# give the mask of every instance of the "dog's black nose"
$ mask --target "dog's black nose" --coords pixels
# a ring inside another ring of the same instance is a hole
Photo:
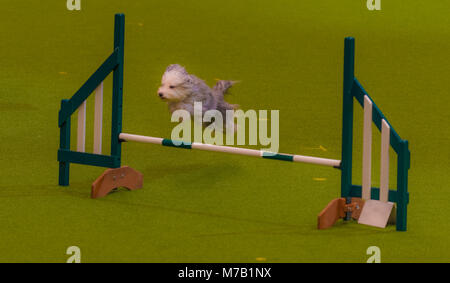
[[[158,93],[159,97],[163,97],[163,93]]]

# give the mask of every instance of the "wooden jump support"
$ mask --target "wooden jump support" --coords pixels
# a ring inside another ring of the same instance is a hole
[[[119,168],[114,168],[108,169],[100,176],[93,182],[91,192],[91,198],[98,198],[103,197],[115,189],[120,187],[124,187],[130,190],[134,190],[142,188],[143,184],[143,174],[136,170],[128,166],[124,166]]]

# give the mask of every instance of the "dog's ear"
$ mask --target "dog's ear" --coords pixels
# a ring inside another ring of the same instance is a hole
[[[173,64],[169,65],[166,69],[166,72],[175,71],[185,74],[187,74],[186,70],[185,69],[185,68],[178,64]]]

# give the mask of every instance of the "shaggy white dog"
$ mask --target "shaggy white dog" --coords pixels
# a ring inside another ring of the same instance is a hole
[[[162,100],[167,101],[170,112],[172,113],[177,110],[182,109],[188,111],[193,117],[194,113],[194,102],[202,102],[202,114],[209,110],[217,110],[221,112],[225,125],[226,110],[233,110],[239,108],[239,106],[235,104],[229,104],[224,100],[224,96],[235,81],[219,80],[213,88],[211,89],[205,82],[194,75],[188,73],[185,68],[177,64],[169,65],[162,77],[161,87],[158,90],[158,95]]]

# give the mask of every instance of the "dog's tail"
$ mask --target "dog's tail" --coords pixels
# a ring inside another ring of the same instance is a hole
[[[238,81],[224,80],[218,80],[216,84],[213,88],[213,91],[219,96],[223,98],[223,97],[234,84],[238,83]]]

